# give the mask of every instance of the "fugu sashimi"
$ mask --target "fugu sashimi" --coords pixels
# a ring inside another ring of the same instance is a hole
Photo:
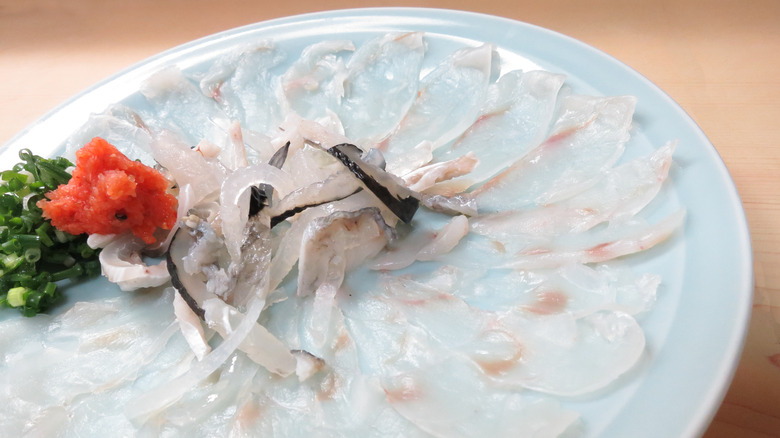
[[[382,379],[382,385],[393,408],[422,430],[440,438],[481,436],[502,437],[531,436],[538,437],[555,437],[566,431],[579,416],[575,413],[563,409],[558,402],[548,398],[539,398],[529,394],[495,389],[468,360],[436,350],[423,352],[426,347],[423,340],[408,336],[401,354],[388,365],[392,373]]]
[[[513,160],[519,159],[545,139],[551,127],[556,108],[558,93],[565,80],[565,76],[541,71],[532,71],[528,72],[512,71],[502,76],[499,81],[490,87],[484,111],[474,123],[452,144],[437,149],[434,153],[434,160],[445,161],[471,153],[475,154],[480,163],[472,172],[461,178],[473,184],[483,181],[511,164]]]
[[[255,46],[238,51],[222,58],[219,62],[215,63],[200,82],[200,87],[203,93],[217,102],[231,120],[238,120],[247,128],[264,134],[268,133],[281,122],[285,109],[282,104],[279,73],[274,70],[285,58],[285,54],[268,41],[264,41]]]
[[[145,365],[153,361],[176,332],[170,308],[172,293],[116,296],[98,303],[81,302],[60,316],[35,318],[45,327],[40,333],[46,333],[46,342],[34,342],[25,336],[23,345],[5,345],[3,365],[7,368],[0,377],[3,395],[9,402],[0,417],[0,426],[4,432],[21,437],[29,427],[44,418],[54,422],[59,412],[71,418],[83,401],[96,393],[108,394],[110,399],[116,397],[116,392],[135,379]],[[133,304],[145,308],[150,319],[139,318],[135,312],[123,311]],[[4,329],[16,321],[8,320],[2,323]],[[22,386],[11,382],[26,382]],[[67,428],[67,422],[60,426]]]
[[[435,341],[435,346],[464,354],[479,367],[486,376],[493,380],[560,395],[578,395],[601,388],[632,367],[644,349],[644,334],[632,316],[621,312],[598,310],[579,317],[563,309],[546,314],[530,311],[521,304],[505,312],[487,312],[473,308],[447,292],[436,287],[436,283],[421,283],[402,279],[386,281],[387,299],[404,315],[405,321]],[[457,327],[450,324],[450,316],[458,321]]]
[[[441,437],[462,436],[480,436],[485,433],[495,436],[525,435],[533,431],[541,436],[555,436],[565,430],[578,415],[565,411],[553,400],[493,387],[490,379],[480,364],[481,359],[489,369],[495,354],[519,361],[519,345],[513,337],[499,337],[499,345],[489,339],[495,338],[492,322],[496,316],[473,309],[447,293],[425,285],[387,276],[385,280],[386,292],[351,298],[360,303],[345,303],[346,306],[358,305],[348,311],[347,322],[358,346],[365,372],[378,374],[388,402],[400,414],[425,432]],[[452,325],[449,318],[457,319],[458,324]],[[365,311],[349,315],[361,307]]]
[[[503,263],[500,267],[519,269],[539,269],[559,267],[571,263],[599,263],[646,250],[669,238],[672,234],[682,226],[685,216],[685,210],[678,210],[654,224],[648,224],[641,221],[603,229],[595,233],[580,233],[569,238],[533,245],[509,257],[510,261]]]
[[[415,98],[418,88],[418,82],[424,54],[423,32],[411,32],[410,33],[388,34],[369,41],[361,46],[347,62],[348,73],[344,83],[344,95],[340,105],[336,110],[344,126],[346,134],[360,145],[379,141],[392,131],[407,111]]]
[[[429,162],[432,158],[432,151],[460,135],[477,117],[486,93],[493,66],[494,47],[488,43],[477,47],[460,49],[444,60],[421,80],[415,101],[391,136],[378,145],[385,155],[388,171],[401,176]]]
[[[325,116],[328,109],[335,110],[339,106],[344,95],[344,82],[347,76],[347,70],[343,56],[344,52],[353,52],[356,48],[351,41],[341,40],[319,42],[307,47],[302,51],[301,55],[283,75],[281,84],[284,95],[291,110],[295,111],[302,117],[308,119],[316,119]]]
[[[672,161],[675,144],[669,143],[646,157],[641,157],[608,170],[597,184],[585,191],[561,202],[542,206],[534,209],[510,211],[483,215],[471,221],[472,231],[477,233],[496,237],[503,236],[524,235],[548,236],[585,231],[605,221],[619,221],[631,218],[647,205],[656,196],[667,177]]]
[[[470,173],[478,166],[479,161],[475,154],[469,152],[462,156],[449,160],[426,165],[404,175],[403,180],[411,190],[421,192],[426,191],[441,181],[449,181],[453,179]],[[456,183],[448,185],[448,187],[461,186],[457,189],[448,191],[443,193],[450,196],[461,192],[468,188],[469,183],[463,184]]]
[[[154,74],[143,82],[140,91],[149,103],[149,109],[138,111],[145,123],[156,131],[170,130],[190,145],[195,145],[204,139],[215,144],[221,144],[228,130],[230,121],[227,115],[221,110],[216,102],[203,95],[198,87],[176,67],[168,67]]]
[[[567,314],[529,318],[524,315],[509,315],[502,320],[501,325],[508,331],[523,334],[518,336],[523,344],[523,360],[516,366],[503,368],[500,373],[493,374],[491,378],[497,382],[515,385],[549,394],[565,396],[578,396],[602,389],[635,366],[644,353],[645,339],[643,330],[632,316],[622,312],[601,311],[576,319]]]
[[[96,137],[101,137],[113,145],[125,155],[139,160],[149,166],[154,165],[155,161],[151,154],[150,147],[153,140],[153,135],[137,113],[128,107],[120,104],[110,105],[103,113],[91,114],[87,122],[67,140],[65,147],[65,156],[71,158],[75,157],[75,152]]]
[[[631,96],[606,98],[572,95],[565,97],[560,108],[558,118],[548,138],[518,161],[489,180],[473,192],[481,212],[491,212],[525,208],[557,202],[577,194],[592,186],[602,177],[602,173],[614,165],[622,154],[629,135],[636,98]]]

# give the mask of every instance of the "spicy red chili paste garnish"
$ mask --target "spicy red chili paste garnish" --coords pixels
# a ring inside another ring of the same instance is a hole
[[[69,182],[46,194],[47,200],[40,200],[37,205],[43,210],[43,216],[49,219],[54,227],[72,234],[117,234],[129,230],[149,244],[157,241],[153,235],[157,227],[169,230],[175,225],[177,201],[168,191],[169,181],[156,170],[139,162],[130,160],[106,140],[96,137],[76,153],[76,167]]]

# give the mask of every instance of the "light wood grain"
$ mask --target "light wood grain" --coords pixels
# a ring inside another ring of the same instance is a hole
[[[0,145],[61,102],[94,83],[162,50],[223,30],[276,17],[323,10],[370,6],[417,6],[468,10],[503,16],[535,24],[569,35],[607,52],[644,74],[674,98],[700,125],[723,158],[741,194],[751,229],[755,261],[755,305],[745,348],[733,382],[705,437],[780,437],[780,253],[780,72],[780,1],[733,1],[659,0],[648,2],[609,0],[587,1],[549,1],[511,0],[386,2],[301,0],[294,2],[175,0],[102,1],[0,0]]]

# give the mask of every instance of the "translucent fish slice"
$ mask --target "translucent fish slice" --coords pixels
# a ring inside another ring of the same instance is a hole
[[[336,111],[343,124],[347,136],[360,145],[374,143],[387,136],[400,121],[411,105],[416,95],[424,53],[423,32],[391,33],[371,40],[360,47],[349,60],[347,65],[348,73],[343,83],[344,95],[340,106]]]
[[[493,65],[494,47],[488,43],[478,47],[460,49],[444,60],[431,72],[422,79],[414,103],[390,137],[385,140],[378,146],[383,152],[387,161],[387,171],[401,176],[429,162],[432,158],[432,151],[463,133],[476,119],[487,91]]]
[[[305,48],[300,56],[284,74],[282,78],[282,91],[290,108],[304,118],[312,120],[327,116],[326,111],[337,109],[344,95],[344,82],[347,76],[344,54],[353,52],[356,48],[351,41],[341,40],[319,42]]]
[[[473,193],[482,212],[491,212],[525,208],[557,202],[580,193],[597,182],[604,171],[612,167],[622,154],[629,135],[636,98],[631,96],[605,98],[573,95],[563,99],[559,115],[550,135],[546,140],[508,168],[490,179]]]
[[[468,180],[471,185],[480,182],[499,172],[542,142],[548,134],[553,121],[559,91],[565,80],[565,76],[541,71],[533,71],[527,72],[513,71],[502,76],[489,90],[483,113],[454,143],[437,149],[434,153],[434,160],[445,161],[471,153],[475,154],[480,163],[471,173],[459,179]]]
[[[200,82],[200,87],[203,93],[218,103],[231,120],[239,120],[244,127],[263,134],[268,134],[280,123],[286,110],[283,104],[280,82],[281,71],[277,71],[276,67],[284,60],[285,55],[270,42],[264,40],[255,46],[241,49],[226,55],[214,64],[206,75]]]

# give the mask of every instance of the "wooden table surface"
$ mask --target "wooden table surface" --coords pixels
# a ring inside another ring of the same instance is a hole
[[[372,6],[415,6],[467,10],[507,17],[555,30],[603,50],[636,69],[667,92],[696,120],[722,156],[736,183],[744,205],[752,235],[755,277],[754,305],[745,347],[734,379],[705,437],[710,438],[741,438],[780,437],[780,194],[780,30],[780,0],[656,0],[647,2],[611,0],[479,0],[426,0],[396,2],[301,0],[288,2],[179,0],[69,0],[0,0],[0,145],[61,102],[98,81],[156,53],[197,38],[242,25],[278,17],[325,10]]]

